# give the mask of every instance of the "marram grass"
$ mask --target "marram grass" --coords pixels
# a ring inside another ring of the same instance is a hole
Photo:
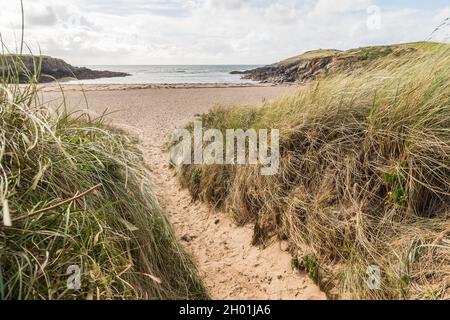
[[[152,192],[143,159],[132,140],[123,133],[104,126],[99,119],[95,120],[83,114],[68,114],[64,111],[52,112],[41,103],[36,85],[32,83],[22,86],[13,83],[10,73],[4,72],[0,89],[0,209],[2,217],[0,224],[0,299],[198,299],[207,298],[207,294],[199,278],[192,261],[177,242],[170,225]],[[71,264],[81,268],[81,290],[68,290],[66,271]]]
[[[202,116],[204,128],[274,128],[280,130],[280,144],[281,160],[279,173],[274,176],[261,176],[258,166],[200,165],[186,165],[177,169],[181,183],[189,189],[193,197],[225,210],[239,223],[255,223],[254,244],[263,243],[275,235],[290,240],[294,260],[317,280],[331,298],[384,299],[450,299],[450,45],[431,44],[399,54],[394,54],[375,60],[356,72],[341,72],[327,75],[302,88],[294,95],[260,107],[247,106],[230,109],[216,109]],[[381,271],[381,287],[376,291],[367,286],[367,271],[369,266],[377,266]]]

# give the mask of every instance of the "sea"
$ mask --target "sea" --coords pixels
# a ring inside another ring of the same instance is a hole
[[[242,71],[254,69],[261,65],[125,65],[101,65],[91,66],[84,66],[94,70],[103,70],[125,72],[131,74],[131,76],[125,77],[107,78],[103,78],[91,80],[73,80],[68,83],[81,84],[149,84],[153,83],[164,84],[187,83],[254,83],[251,80],[241,79],[242,75],[233,75],[229,73],[233,71]]]

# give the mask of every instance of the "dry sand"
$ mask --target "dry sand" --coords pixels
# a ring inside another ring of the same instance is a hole
[[[145,158],[151,170],[151,175],[159,201],[166,211],[173,225],[178,238],[195,260],[204,281],[213,299],[325,299],[325,294],[304,274],[294,273],[291,268],[291,256],[285,251],[285,244],[274,241],[266,248],[259,248],[251,245],[253,231],[251,226],[237,227],[225,213],[217,212],[210,209],[203,203],[192,203],[189,193],[179,187],[173,173],[168,166],[168,155],[161,150],[170,132],[193,120],[194,116],[207,111],[215,106],[229,106],[241,104],[257,104],[294,91],[296,87],[266,86],[205,85],[199,86],[192,85],[126,86],[122,85],[84,86],[90,111],[100,114],[106,109],[112,113],[108,117],[114,124],[125,129],[140,138]],[[78,86],[64,85],[66,97],[71,109],[85,109],[85,99]],[[45,88],[45,98],[59,99],[60,95],[54,86]]]

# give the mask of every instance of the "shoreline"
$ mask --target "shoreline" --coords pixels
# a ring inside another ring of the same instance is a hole
[[[111,91],[132,90],[155,89],[215,89],[238,88],[277,87],[294,87],[299,85],[287,83],[286,84],[266,83],[153,83],[131,84],[81,84],[59,83],[53,83],[51,84],[39,84],[39,88],[46,92],[58,92],[62,89],[65,91]]]

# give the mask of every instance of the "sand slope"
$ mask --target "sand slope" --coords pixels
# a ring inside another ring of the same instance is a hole
[[[86,94],[90,110],[97,113],[103,112],[106,108],[113,113],[107,116],[113,123],[138,136],[142,142],[142,148],[155,185],[155,190],[162,205],[166,210],[180,240],[194,258],[213,299],[324,299],[325,295],[318,288],[306,275],[293,273],[291,269],[291,258],[280,243],[276,242],[264,249],[252,246],[251,241],[253,232],[251,227],[238,227],[223,213],[214,212],[202,203],[192,203],[189,193],[185,190],[181,189],[168,166],[168,155],[163,152],[161,148],[170,133],[193,119],[196,114],[202,113],[217,105],[226,106],[260,103],[286,93],[294,91],[295,87],[269,87],[265,86],[245,87],[229,87],[223,86],[219,88],[188,86],[190,87],[129,89],[109,87],[100,90],[90,87]],[[67,100],[71,108],[76,109],[84,108],[84,97],[77,88],[73,87],[66,90]],[[59,97],[59,93],[48,91],[45,95],[46,99]]]

